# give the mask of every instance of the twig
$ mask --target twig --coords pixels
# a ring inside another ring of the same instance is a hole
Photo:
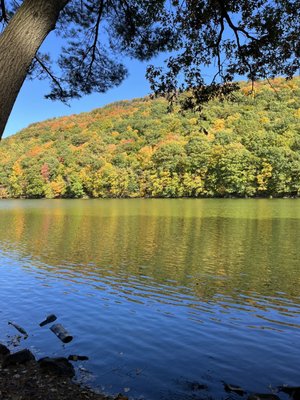
[[[50,77],[52,80],[58,87],[61,93],[62,96],[64,92],[64,91],[60,83],[56,77],[53,74],[50,70],[37,55],[34,58],[35,60],[42,68]]]
[[[88,51],[88,53],[91,49],[92,51],[91,61],[89,67],[88,76],[90,76],[93,64],[95,60],[96,56],[96,52],[98,39],[99,33],[100,24],[103,12],[104,6],[104,0],[100,0],[99,5],[98,15],[96,23],[94,28],[95,30],[94,42],[93,43],[91,47]]]

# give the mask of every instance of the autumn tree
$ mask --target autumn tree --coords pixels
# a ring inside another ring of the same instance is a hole
[[[86,113],[53,119],[31,125],[17,134],[2,141],[0,148],[0,198],[66,198],[185,197],[266,197],[300,196],[300,77],[287,81],[282,78],[272,80],[273,90],[266,81],[257,82],[255,98],[249,93],[249,83],[241,82],[241,90],[235,94],[235,101],[214,99],[203,105],[201,118],[196,118],[192,111],[167,113],[168,103],[164,98],[154,99],[146,98],[120,102]]]
[[[171,101],[179,91],[188,91],[189,95],[185,97],[182,106],[186,108],[196,107],[203,102],[217,95],[222,97],[236,88],[232,81],[236,75],[246,76],[252,81],[280,74],[289,77],[293,76],[299,67],[300,51],[300,24],[299,5],[297,0],[244,0],[238,1],[230,0],[68,0],[0,0],[0,22],[3,28],[0,38],[0,134],[1,137],[15,100],[26,77],[30,75],[51,78],[51,91],[45,97],[64,101],[96,91],[103,92],[121,83],[127,74],[126,68],[117,58],[122,54],[141,60],[148,60],[160,52],[168,52],[165,69],[149,66],[147,74],[155,94],[167,94]],[[52,29],[61,37],[65,44],[56,64],[51,63],[49,54],[39,54],[39,48]],[[211,82],[205,82],[202,66],[214,65],[216,73]]]

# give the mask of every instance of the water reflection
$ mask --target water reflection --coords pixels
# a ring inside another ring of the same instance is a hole
[[[22,281],[13,288],[7,282],[2,287],[2,296],[16,296],[15,291],[25,287],[31,290],[30,295],[22,294],[25,303],[34,302],[37,297],[44,296],[45,303],[57,303],[61,310],[67,310],[60,294],[68,295],[72,306],[68,308],[69,318],[74,325],[75,315],[83,315],[84,326],[77,325],[78,332],[83,333],[90,325],[89,340],[94,343],[99,332],[99,309],[103,314],[105,330],[110,339],[100,335],[107,348],[124,347],[132,353],[124,368],[140,368],[139,347],[148,363],[148,374],[139,378],[142,383],[135,386],[137,392],[144,390],[154,396],[153,380],[157,379],[157,385],[163,388],[163,380],[167,379],[170,390],[170,381],[179,378],[190,364],[192,371],[188,378],[199,378],[199,373],[211,368],[216,373],[234,375],[244,380],[251,369],[256,371],[255,358],[259,359],[263,369],[273,358],[280,357],[288,366],[273,365],[264,378],[270,379],[274,376],[290,376],[298,356],[292,345],[287,345],[287,334],[292,343],[299,334],[300,322],[299,275],[299,254],[300,202],[293,200],[280,201],[194,200],[44,201],[0,201],[0,266],[3,278],[12,279],[22,275]],[[103,366],[112,364],[111,353],[100,362],[91,362],[91,367],[98,375]],[[158,364],[158,347],[163,348],[164,362],[160,357]],[[169,354],[176,354],[177,362],[170,360]],[[224,369],[229,357],[233,365]],[[128,378],[127,372],[121,375],[121,382]],[[81,345],[84,350],[89,348],[83,339]],[[252,382],[258,382],[262,378],[252,376]],[[118,326],[122,335],[115,331]],[[98,353],[96,344],[93,353]],[[112,365],[107,375],[112,374]],[[7,263],[15,267],[8,269]]]
[[[158,291],[187,292],[199,299],[209,299],[221,294],[229,296],[240,303],[250,302],[246,294],[257,292],[261,295],[275,295],[278,290],[291,298],[298,296],[298,289],[300,281],[298,251],[300,243],[300,236],[296,234],[300,225],[300,207],[292,218],[265,218],[266,214],[279,214],[286,209],[282,206],[271,212],[266,203],[259,201],[254,203],[255,211],[249,203],[231,202],[239,205],[230,218],[227,210],[223,211],[224,201],[220,201],[219,215],[215,215],[204,206],[209,202],[180,202],[179,207],[175,201],[161,201],[158,207],[153,201],[124,201],[101,202],[92,201],[14,202],[17,206],[8,210],[1,206],[0,213],[2,251],[14,251],[35,259],[39,267],[51,273],[74,279],[81,278],[92,283],[99,277],[102,282],[105,277],[110,281],[117,277],[127,280],[132,276],[134,282],[142,282],[142,286],[153,286],[155,293],[157,285],[166,284]]]

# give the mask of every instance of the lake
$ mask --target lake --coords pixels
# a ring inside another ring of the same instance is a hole
[[[29,338],[21,341],[19,348],[30,347],[37,357],[76,354],[88,356],[90,360],[77,363],[78,379],[109,394],[124,392],[130,397],[150,399],[164,399],[227,398],[222,381],[238,385],[249,391],[269,392],[271,387],[284,384],[300,385],[299,365],[300,351],[300,200],[286,199],[235,200],[231,199],[182,199],[178,200],[133,199],[125,200],[0,200],[0,340],[5,343],[15,340],[16,331],[7,321],[14,321],[29,331]],[[54,313],[75,338],[71,343],[63,345],[47,326],[40,328],[38,324],[50,313]]]

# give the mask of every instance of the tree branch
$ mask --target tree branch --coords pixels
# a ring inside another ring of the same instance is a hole
[[[34,59],[41,67],[51,79],[59,89],[60,92],[63,99],[63,97],[64,91],[59,81],[54,75],[51,71],[37,55],[34,58]]]
[[[1,0],[0,6],[1,8],[1,14],[0,23],[2,20],[6,23],[8,23],[9,19],[7,14],[6,11],[5,0]]]
[[[250,76],[252,82],[252,86],[253,86],[254,80],[254,76],[253,69],[251,65],[246,58],[244,54],[242,46],[240,41],[239,32],[242,32],[247,38],[251,40],[258,41],[258,39],[249,34],[246,30],[242,28],[235,25],[232,21],[228,13],[224,4],[223,0],[218,0],[221,10],[221,19],[223,24],[223,20],[224,18],[227,22],[230,28],[233,30],[236,40],[238,51],[242,60],[249,70]]]
[[[224,21],[222,16],[220,19],[221,30],[220,28],[220,30],[217,42],[217,51],[218,69],[218,74],[221,74],[221,68],[222,70],[221,63],[221,57],[220,52],[221,54],[220,47],[224,30]]]
[[[247,38],[251,40],[257,41],[259,40],[255,37],[249,34],[245,29],[235,25],[232,21],[225,7],[223,0],[218,0],[218,1],[220,5],[221,11],[223,18],[225,18],[230,28],[234,31],[235,35],[239,32],[243,33]]]
[[[92,50],[92,52],[91,61],[89,67],[88,76],[90,76],[92,69],[93,64],[95,60],[96,56],[97,43],[98,41],[100,24],[103,12],[104,6],[104,0],[100,0],[99,5],[99,7],[97,19],[94,29],[95,29],[95,34],[93,43],[87,53],[91,50]]]

